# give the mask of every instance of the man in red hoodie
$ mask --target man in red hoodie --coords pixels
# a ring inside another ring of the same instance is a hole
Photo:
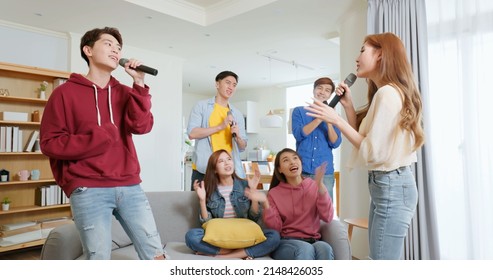
[[[86,75],[72,73],[68,81],[56,88],[49,99],[42,118],[40,131],[41,151],[50,158],[51,168],[56,182],[70,199],[72,213],[82,241],[85,257],[89,259],[110,259],[112,246],[111,233],[112,214],[118,219],[135,246],[140,259],[164,259],[164,253],[154,219],[145,194],[140,185],[140,167],[132,137],[133,134],[144,134],[150,132],[153,126],[153,116],[151,112],[151,97],[148,86],[144,84],[144,72],[133,70],[142,63],[132,58],[125,65],[125,70],[133,79],[132,87],[121,84],[110,74],[118,67],[122,48],[122,37],[117,28],[106,28],[89,30],[81,39],[80,49],[82,58],[88,63],[89,70]]]

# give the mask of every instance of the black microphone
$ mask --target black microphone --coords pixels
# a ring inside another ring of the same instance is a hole
[[[345,78],[344,83],[349,87],[351,87],[356,80],[357,78],[355,74],[351,73]],[[341,97],[341,96],[338,95],[334,93],[334,96],[328,105],[329,106],[333,108],[336,106],[339,101]],[[344,95],[344,90],[343,93]]]
[[[229,112],[228,110],[227,116],[233,116],[230,110]],[[237,136],[235,132],[233,132],[232,135],[233,139],[234,138]],[[233,119],[233,120],[230,124],[231,127],[234,123],[234,116]]]
[[[158,74],[158,70],[144,65],[140,65],[135,68],[131,67],[129,68],[136,70],[152,75],[156,76]],[[129,60],[125,58],[121,58],[119,61],[120,66],[125,67],[125,65]]]

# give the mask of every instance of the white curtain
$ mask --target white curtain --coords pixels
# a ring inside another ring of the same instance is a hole
[[[429,119],[425,120],[428,127],[427,144],[430,156],[428,163],[432,172],[428,176],[432,183],[435,196],[441,259],[493,259],[493,92],[492,88],[493,46],[493,0],[426,0],[428,22],[429,64],[429,93],[423,103],[428,105]]]

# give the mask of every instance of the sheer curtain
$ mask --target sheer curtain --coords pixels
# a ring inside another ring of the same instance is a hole
[[[493,99],[491,74],[493,65],[493,0],[426,0],[428,22],[429,64],[429,93],[424,101],[429,111],[427,143],[431,154],[428,163],[432,172],[430,178],[434,188],[441,259],[493,259],[493,146],[492,111]]]

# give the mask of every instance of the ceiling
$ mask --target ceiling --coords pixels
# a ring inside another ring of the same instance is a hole
[[[339,78],[339,61],[338,26],[343,18],[359,0],[83,0],[0,0],[0,20],[60,32],[71,32],[82,34],[91,28],[108,26],[117,27],[123,35],[124,45],[128,45],[183,58],[183,91],[187,93],[200,94],[213,94],[215,75],[224,70],[231,70],[239,75],[238,90],[259,88],[271,85],[284,86],[310,83],[320,76]],[[152,61],[143,61],[152,68]]]

